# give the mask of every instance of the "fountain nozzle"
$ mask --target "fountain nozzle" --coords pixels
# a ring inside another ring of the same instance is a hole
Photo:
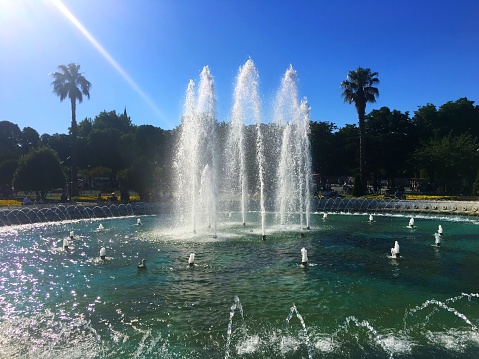
[[[307,252],[306,248],[303,247],[301,250],[302,258],[301,265],[305,267],[308,266],[308,259]]]

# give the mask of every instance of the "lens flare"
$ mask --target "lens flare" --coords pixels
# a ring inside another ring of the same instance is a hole
[[[94,47],[112,66],[125,80],[155,112],[160,119],[167,121],[163,114],[149,97],[130,76],[107,51],[92,35],[74,15],[63,3],[61,0],[50,0],[51,3],[79,30]]]

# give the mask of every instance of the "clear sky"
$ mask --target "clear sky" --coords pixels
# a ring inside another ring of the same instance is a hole
[[[50,73],[56,71],[58,65],[74,62],[92,84],[90,101],[86,98],[77,108],[77,121],[94,117],[104,110],[122,113],[125,107],[134,125],[150,124],[167,130],[179,126],[186,88],[190,79],[197,80],[203,67],[208,65],[214,78],[218,105],[217,116],[220,121],[229,121],[234,85],[238,70],[250,57],[259,71],[263,110],[266,115],[283,75],[291,64],[297,72],[299,96],[308,98],[312,120],[333,122],[339,127],[357,122],[354,105],[344,104],[339,85],[349,71],[361,66],[378,72],[380,97],[376,103],[367,105],[366,112],[385,106],[412,114],[418,107],[431,103],[437,106],[464,97],[479,102],[479,0],[337,0],[32,0],[0,0],[0,119],[36,129],[41,134],[67,133],[71,120],[69,101],[60,102],[52,90]]]

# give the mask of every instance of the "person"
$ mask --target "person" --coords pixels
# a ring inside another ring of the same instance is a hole
[[[120,196],[121,200],[121,202],[125,204],[129,203],[129,200],[130,196],[128,191],[127,190],[123,190],[125,191],[122,191]]]
[[[103,202],[103,199],[101,195],[101,191],[98,195],[97,200],[97,204],[99,205],[103,204],[104,200]]]
[[[29,196],[26,196],[23,200],[22,204],[24,205],[28,205],[32,204],[32,202]]]
[[[115,202],[117,202],[117,198],[115,193],[114,191],[111,195],[111,197],[109,198],[112,203]]]
[[[66,192],[63,192],[61,196],[61,201],[62,203],[66,203],[67,201],[67,197]]]

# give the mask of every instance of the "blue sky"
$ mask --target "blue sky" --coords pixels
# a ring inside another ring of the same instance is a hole
[[[0,119],[36,129],[40,134],[67,133],[71,121],[70,104],[52,93],[50,73],[57,70],[58,65],[74,62],[81,65],[81,71],[92,84],[90,100],[86,99],[77,108],[77,119],[93,118],[103,110],[123,112],[125,106],[134,125],[150,124],[167,130],[179,126],[186,88],[190,79],[197,80],[203,67],[208,65],[215,80],[218,120],[228,122],[237,70],[251,57],[259,73],[264,117],[267,123],[275,92],[290,63],[297,72],[299,96],[308,98],[312,121],[330,121],[340,127],[357,122],[355,107],[343,102],[339,85],[350,70],[366,66],[379,73],[380,96],[375,104],[369,104],[366,112],[384,106],[413,114],[417,107],[431,103],[437,106],[464,97],[479,102],[479,2],[475,0],[410,0],[394,1],[382,0],[344,1],[316,0],[134,0],[0,0]]]

